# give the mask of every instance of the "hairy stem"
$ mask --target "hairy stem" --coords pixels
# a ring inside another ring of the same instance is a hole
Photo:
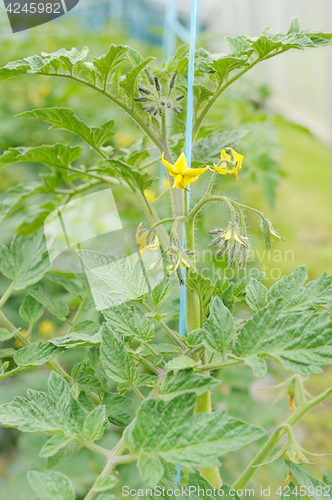
[[[166,323],[157,317],[153,318],[158,322],[165,332],[171,337],[173,341],[179,345],[185,352],[189,349],[174,332],[170,329]],[[155,313],[155,312],[148,304],[144,303],[142,303],[142,305],[148,312]]]
[[[285,423],[276,429],[276,430],[264,445],[248,466],[234,484],[233,486],[235,490],[244,488],[250,480],[257,470],[259,465],[263,463],[266,458],[270,455],[287,430],[285,426],[293,426],[310,410],[332,396],[332,387],[327,390],[304,405],[298,407],[291,416],[287,419]]]

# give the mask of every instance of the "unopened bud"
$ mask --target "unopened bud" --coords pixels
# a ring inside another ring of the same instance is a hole
[[[137,97],[133,99],[135,100],[133,101],[140,102],[146,102],[150,100],[146,97]]]
[[[177,69],[175,69],[170,80],[169,85],[169,89],[173,89],[175,82],[177,74]]]
[[[144,71],[147,77],[150,84],[153,85],[154,85],[154,81],[152,76],[150,72],[146,67],[144,70]]]
[[[148,89],[144,87],[140,86],[138,88],[139,92],[144,94],[149,95],[151,94],[151,91]]]
[[[186,96],[183,94],[175,98],[175,101],[180,101]]]
[[[159,92],[160,92],[161,88],[160,90],[160,85],[159,80],[157,76],[154,77],[154,82],[156,90]]]

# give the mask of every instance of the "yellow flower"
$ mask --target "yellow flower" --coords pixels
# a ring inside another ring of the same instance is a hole
[[[272,242],[273,240],[273,236],[274,236],[282,240],[283,241],[284,241],[280,234],[278,234],[276,230],[271,226],[269,226],[270,232],[270,237]]]
[[[176,161],[174,165],[171,164],[165,160],[164,153],[162,156],[162,161],[164,165],[167,169],[169,173],[174,179],[174,183],[172,187],[179,189],[185,189],[187,185],[192,183],[196,181],[200,175],[204,173],[209,167],[205,167],[194,169],[188,168],[186,158],[183,152]]]
[[[238,169],[242,168],[242,164],[244,156],[238,153],[232,148],[226,148],[221,152],[220,156],[222,161],[221,160],[220,166],[214,165],[217,172],[223,175],[229,173],[233,175],[238,179]]]
[[[228,240],[230,241],[230,245],[232,246],[234,241],[236,241],[245,246],[248,246],[246,242],[243,240],[248,240],[249,238],[238,234],[235,230],[230,228],[220,235],[222,237],[226,240]]]
[[[48,320],[44,320],[39,324],[38,329],[39,334],[44,337],[52,337],[52,336],[56,329],[56,326],[52,321]]]
[[[139,258],[142,258],[143,255],[147,249],[150,249],[156,251],[159,247],[159,242],[157,236],[153,231],[151,233],[149,229],[142,228],[142,223],[140,223],[138,227],[135,236],[136,242],[139,246],[140,244],[139,253]]]

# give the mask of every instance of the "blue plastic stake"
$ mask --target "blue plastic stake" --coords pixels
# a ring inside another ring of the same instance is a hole
[[[187,114],[186,127],[185,154],[188,167],[191,167],[191,151],[192,139],[193,117],[194,85],[193,87],[194,79],[195,53],[196,23],[197,13],[197,0],[192,0],[191,7],[191,18],[190,41],[189,61],[188,78]],[[186,286],[181,284],[180,303],[180,316],[179,333],[184,336],[186,327],[185,322],[185,312],[186,290]],[[184,202],[189,210],[190,193],[187,190]],[[186,268],[183,268],[182,272],[184,281],[186,280]],[[183,240],[182,245],[185,249],[185,233],[183,227]]]

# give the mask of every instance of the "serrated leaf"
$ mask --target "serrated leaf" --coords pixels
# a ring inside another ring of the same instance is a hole
[[[141,71],[155,58],[149,57],[143,61],[126,74],[124,79],[120,82],[120,86],[127,96],[131,102],[135,95],[136,91],[136,87],[137,79]]]
[[[168,372],[165,379],[162,383],[160,389],[161,390],[160,399],[168,401],[177,396],[189,392],[193,392],[197,395],[204,395],[207,391],[215,389],[222,382],[209,376],[193,373],[193,369],[181,370],[175,374]]]
[[[166,363],[165,367],[169,370],[184,370],[198,366],[201,364],[201,361],[195,361],[194,359],[190,358],[187,356],[182,356],[180,357],[174,358]]]
[[[2,202],[0,208],[0,223],[9,215],[11,214],[13,210],[19,206],[22,202],[37,192],[42,185],[42,182],[33,181],[31,182],[17,185],[8,189],[8,193],[6,198]]]
[[[220,162],[220,152],[226,147],[234,147],[248,132],[244,130],[234,130],[230,131],[218,130],[200,139],[193,144],[192,153],[193,161],[205,164],[211,162]]]
[[[68,445],[63,448],[62,448],[56,453],[53,456],[47,457],[47,460],[45,470],[48,471],[62,463],[68,459],[78,451],[82,448],[82,445],[74,441],[73,441],[68,444]]]
[[[205,346],[213,352],[225,356],[226,350],[231,344],[236,335],[236,328],[233,317],[228,308],[224,304],[222,300],[218,297],[214,297],[210,304],[210,315],[203,325],[202,330],[203,342]]]
[[[154,180],[149,173],[140,171],[138,169],[122,160],[112,158],[99,162],[97,171],[101,173],[108,173],[110,176],[125,180],[130,186],[135,186],[143,193],[145,189],[149,189],[152,185]]]
[[[108,77],[116,70],[118,66],[125,58],[126,52],[128,51],[128,47],[120,45],[116,45],[112,44],[107,53],[97,58],[94,58],[93,62],[94,66],[98,71],[101,78],[102,83],[106,84]]]
[[[75,500],[75,492],[71,481],[63,474],[59,472],[51,472],[45,473],[34,471],[28,471],[28,480],[32,488],[37,494],[40,500]]]
[[[18,117],[37,118],[47,122],[53,125],[50,129],[61,129],[70,131],[78,135],[92,147],[98,150],[113,137],[114,133],[113,130],[115,122],[110,120],[99,127],[90,127],[77,117],[72,109],[55,107],[53,108],[46,108],[33,110],[16,115]]]
[[[161,304],[164,300],[165,301],[170,294],[171,293],[169,277],[166,275],[159,280],[153,289],[152,292],[151,296],[153,304],[158,308]]]
[[[247,59],[247,55],[237,57],[230,55],[226,55],[217,60],[213,60],[208,66],[210,68],[207,72],[214,74],[218,81],[219,85],[221,85],[228,74],[236,69],[238,69],[247,65],[248,65]]]
[[[256,355],[252,355],[254,356],[249,356],[244,358],[244,360],[245,364],[251,368],[255,377],[260,378],[264,378],[267,372],[267,365],[265,359],[261,358],[260,358]]]
[[[264,272],[260,272],[256,273],[251,273],[246,276],[245,276],[237,281],[234,286],[234,296],[238,298],[240,300],[244,298],[245,294],[245,290],[246,286],[251,279],[257,279],[255,280],[260,281],[264,278],[265,274]]]
[[[101,371],[90,366],[86,360],[74,366],[71,374],[73,378],[73,381],[79,385],[80,389],[86,392],[92,391],[99,392],[97,391],[106,392],[108,387],[108,382],[107,378]]]
[[[128,382],[135,385],[138,381],[138,372],[136,367],[129,355],[122,340],[113,332],[107,324],[103,324],[101,328],[102,337],[101,352],[101,360],[106,373],[109,377],[118,382]]]
[[[95,487],[95,491],[100,492],[106,491],[113,488],[118,482],[118,478],[117,478],[113,476],[104,475],[100,475],[97,479]]]
[[[51,282],[63,288],[70,293],[75,296],[81,296],[82,291],[80,287],[76,282],[71,279],[65,278],[64,276],[57,274],[55,274],[51,273],[53,274],[48,274],[47,279]]]
[[[328,492],[324,493],[324,497],[331,500],[332,498],[331,489],[327,484],[323,483],[303,470],[303,466],[296,465],[288,461],[285,461],[286,465],[296,478],[300,484],[300,485],[305,487],[307,496],[313,500],[319,500],[323,497],[321,491]],[[310,486],[310,490],[308,489]]]
[[[214,500],[216,497],[215,493],[215,489],[208,481],[208,480],[201,476],[199,472],[195,470],[195,472],[189,474],[187,486],[188,488],[192,487],[191,491],[190,498],[194,500],[199,500],[201,497],[204,500]],[[235,490],[226,484],[223,484],[218,490],[217,495],[221,497],[225,500],[241,500],[237,494]],[[211,490],[211,494],[207,493]]]
[[[164,472],[164,468],[160,458],[152,453],[149,453],[142,450],[139,455],[137,465],[140,472],[141,477],[144,483],[149,487],[153,487],[158,484],[163,476]]]
[[[40,366],[46,363],[63,352],[64,349],[53,345],[48,343],[37,342],[21,348],[17,351],[14,357],[15,363],[20,366]]]
[[[67,304],[63,301],[54,296],[50,295],[46,293],[41,289],[30,289],[30,295],[41,304],[49,311],[60,320],[64,321],[69,314],[69,308]]]
[[[203,334],[202,329],[198,329],[191,331],[187,336],[186,338],[188,345],[193,347],[202,344],[203,340]]]
[[[154,336],[154,329],[153,325],[146,315],[142,317],[136,312],[133,306],[129,306],[125,303],[119,305],[103,311],[103,313],[111,329],[118,334],[129,336],[133,336],[140,342],[148,342],[152,340]]]
[[[130,424],[134,417],[134,408],[132,407],[131,400],[128,398],[119,394],[105,393],[102,404],[105,406],[106,411],[106,415],[109,421],[113,424],[119,426],[126,426]]]
[[[87,436],[91,442],[101,439],[105,431],[104,424],[106,420],[106,412],[104,406],[97,406],[93,411],[89,413],[85,420],[83,429],[85,436]]]
[[[281,494],[278,498],[278,500],[301,500],[301,495],[296,492],[297,490],[292,482],[291,481],[283,490]]]
[[[118,260],[112,256],[96,252],[85,250],[78,250],[77,252],[87,268],[98,279],[105,292],[99,291],[99,281],[95,284],[91,284],[91,290],[96,304],[99,310],[107,309],[118,305],[124,302],[137,299],[145,295],[148,291],[148,285],[139,259],[133,261],[128,257]]]
[[[20,237],[15,237],[12,242],[10,248],[0,244],[0,271],[8,278],[15,282],[14,290],[19,290],[23,289],[30,285],[38,282],[50,268],[50,264],[44,238],[42,231],[40,231],[26,238]]]
[[[135,384],[137,388],[146,386],[149,387],[153,387],[156,385],[157,377],[156,375],[140,374],[139,373],[139,378],[137,383]],[[127,382],[122,382],[118,384],[117,388],[118,392],[122,394],[123,393],[131,389],[131,385]]]
[[[67,436],[59,435],[55,435],[48,439],[42,448],[39,454],[40,457],[46,458],[54,455],[58,453],[60,449],[64,448],[65,447],[71,442],[72,442],[72,437],[68,438]]]
[[[161,458],[168,462],[189,468],[203,466],[203,467],[218,466],[218,456],[241,447],[261,437],[266,433],[263,429],[249,425],[228,416],[225,412],[217,411],[210,414],[197,414],[193,416],[196,399],[195,394],[186,394],[176,397],[167,403],[161,401],[157,402],[153,399],[148,399],[144,401],[138,411],[136,418],[124,432],[124,444],[134,454],[146,453]]]
[[[82,148],[77,146],[73,147],[61,144],[56,144],[52,145],[44,145],[36,147],[28,147],[10,148],[0,156],[0,168],[14,163],[31,162],[43,163],[51,168],[67,168],[72,162],[80,157],[82,153]]]
[[[3,348],[5,349],[0,349],[0,359],[8,357],[14,357],[17,352],[15,349],[11,348]]]
[[[79,347],[98,347],[101,343],[101,334],[97,333],[91,337],[89,334],[81,333],[72,333],[62,337],[54,338],[50,339],[49,342],[58,347],[70,348]]]
[[[257,279],[252,278],[246,286],[245,290],[246,294],[246,301],[252,310],[257,311],[265,306],[266,306],[268,300],[267,295],[268,297],[268,290],[263,284],[256,280]]]
[[[27,295],[19,309],[19,313],[22,319],[30,325],[34,324],[42,317],[44,310],[44,306],[41,304],[30,295]]]

